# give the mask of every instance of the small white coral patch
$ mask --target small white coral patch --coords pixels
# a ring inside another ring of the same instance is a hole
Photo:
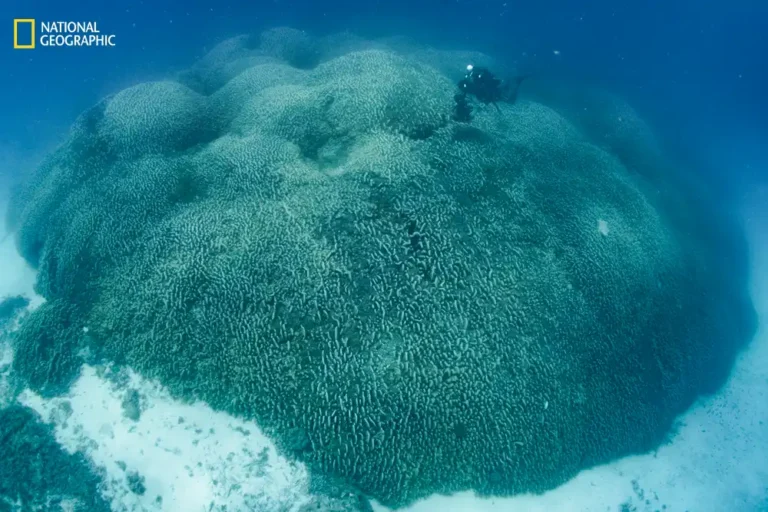
[[[607,236],[609,233],[609,229],[607,221],[600,219],[602,220],[598,220],[598,230],[602,235]]]

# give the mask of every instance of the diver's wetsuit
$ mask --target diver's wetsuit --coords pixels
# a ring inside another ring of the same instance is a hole
[[[486,104],[491,103],[499,110],[497,102],[504,101],[512,103],[516,101],[520,85],[526,76],[519,76],[505,88],[501,79],[496,78],[489,69],[481,67],[474,67],[470,65],[467,69],[467,73],[458,84],[459,92],[454,97],[456,104],[453,119],[462,122],[470,122],[472,109],[468,102],[467,95],[471,95],[475,97],[482,103]]]
[[[473,67],[469,66],[467,75],[459,82],[459,89],[467,94],[471,94],[477,98],[481,103],[494,103],[502,99],[502,81],[494,76],[488,69],[480,67]]]

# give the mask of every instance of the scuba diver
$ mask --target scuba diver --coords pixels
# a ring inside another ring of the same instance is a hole
[[[472,107],[468,101],[468,95],[474,96],[479,101],[484,104],[492,103],[500,111],[497,102],[502,101],[512,103],[516,101],[520,85],[527,75],[518,76],[512,81],[506,83],[495,77],[491,71],[486,68],[468,65],[466,74],[458,84],[459,91],[454,97],[456,104],[453,118],[460,122],[471,122]]]

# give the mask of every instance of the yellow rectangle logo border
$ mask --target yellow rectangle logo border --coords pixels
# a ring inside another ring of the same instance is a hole
[[[28,19],[14,19],[14,49],[35,49],[35,19]],[[29,23],[31,27],[31,43],[26,45],[19,44],[18,39],[18,28],[20,23]]]

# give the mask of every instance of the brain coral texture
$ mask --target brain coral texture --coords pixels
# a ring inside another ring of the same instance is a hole
[[[59,394],[73,380],[84,353],[124,364],[161,381],[175,393],[257,421],[285,451],[317,471],[333,474],[385,504],[399,506],[431,493],[473,489],[482,494],[538,493],[561,483],[582,469],[623,455],[649,450],[663,441],[673,421],[698,396],[720,386],[737,351],[755,327],[751,308],[742,290],[741,241],[661,156],[650,129],[626,103],[605,93],[525,96],[516,103],[477,109],[472,125],[453,123],[454,66],[494,61],[480,54],[429,50],[405,40],[365,41],[347,34],[319,39],[289,28],[224,41],[188,71],[165,81],[143,83],[112,95],[81,115],[66,140],[18,190],[8,217],[22,255],[39,270],[37,289],[48,300],[24,324],[16,339],[17,367],[33,388],[44,394]],[[588,123],[563,106],[564,98],[591,104]]]

